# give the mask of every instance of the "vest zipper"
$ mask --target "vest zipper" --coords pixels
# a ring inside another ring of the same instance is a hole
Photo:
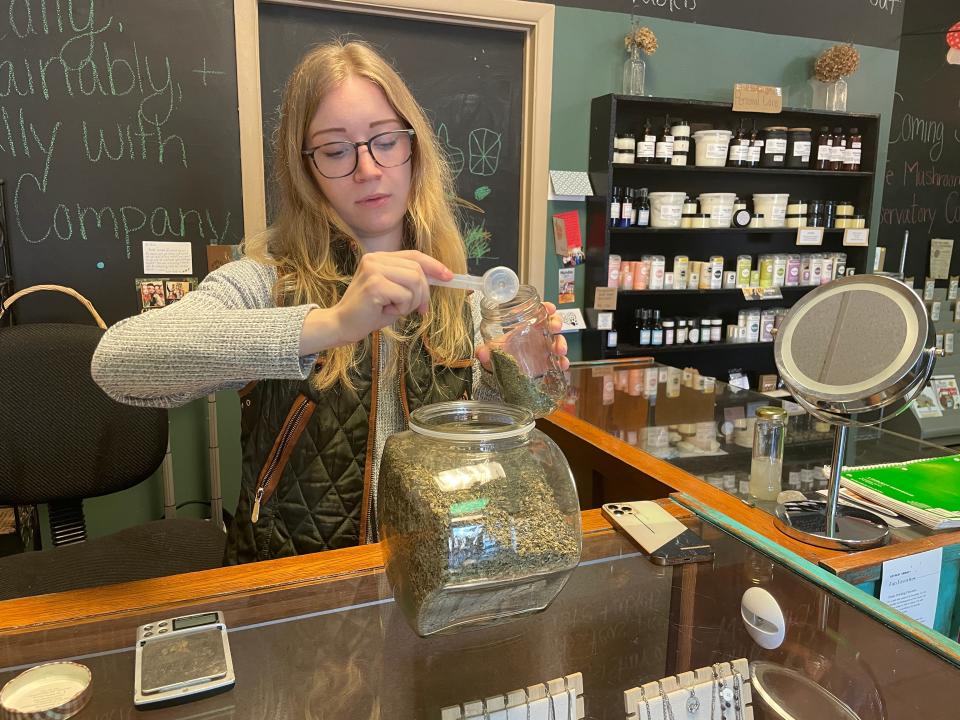
[[[263,478],[257,486],[251,517],[252,523],[257,524],[259,517],[261,504],[267,487],[283,453],[283,451],[288,443],[293,432],[307,408],[310,402],[308,398],[304,397],[295,411],[292,421],[284,428],[280,441]]]

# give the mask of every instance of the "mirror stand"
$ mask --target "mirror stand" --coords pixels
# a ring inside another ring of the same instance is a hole
[[[775,526],[787,535],[801,542],[828,549],[843,550],[859,550],[884,545],[889,539],[889,528],[885,521],[877,515],[866,510],[839,504],[840,478],[845,456],[849,426],[838,423],[835,427],[835,434],[831,466],[831,473],[826,501],[812,500],[778,505],[775,517]]]

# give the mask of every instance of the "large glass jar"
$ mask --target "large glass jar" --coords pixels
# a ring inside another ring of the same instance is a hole
[[[565,396],[567,383],[559,364],[559,358],[553,353],[553,339],[548,326],[548,316],[536,289],[528,285],[522,285],[513,301],[500,304],[484,299],[481,304],[481,335],[491,350],[491,364],[504,402],[526,408],[536,417],[542,417],[554,411]]]
[[[759,407],[756,412],[750,482],[750,495],[755,499],[763,501],[775,501],[781,490],[785,435],[788,416],[784,408],[774,407]]]
[[[555,443],[535,428],[532,414],[521,408],[477,401],[452,401],[425,406],[410,414],[410,430],[392,435],[385,444],[379,472],[378,499],[380,537],[384,545],[386,572],[397,602],[413,629],[422,637],[467,626],[490,625],[545,609],[561,590],[581,555],[581,528],[578,496],[569,464]]]

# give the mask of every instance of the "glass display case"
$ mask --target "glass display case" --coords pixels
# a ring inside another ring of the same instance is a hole
[[[776,504],[776,493],[759,495],[749,492],[756,411],[765,406],[785,407],[787,411],[780,489],[794,490],[812,498],[825,491],[828,481],[823,468],[830,463],[835,433],[830,425],[810,416],[781,392],[772,397],[699,375],[689,371],[641,360],[615,363],[584,363],[571,368],[570,388],[562,410],[613,437],[685,471],[712,486],[772,514]],[[851,427],[844,466],[871,465],[950,455],[953,451],[931,443],[873,427]],[[902,540],[931,535],[928,529],[891,519],[891,531]]]
[[[584,538],[583,559],[550,609],[504,625],[422,639],[408,627],[381,571],[336,572],[332,562],[330,576],[298,585],[291,564],[290,581],[270,592],[225,594],[210,602],[156,608],[150,613],[113,614],[75,624],[59,624],[0,636],[0,685],[33,663],[70,657],[92,670],[92,700],[77,718],[127,717],[133,713],[134,641],[136,626],[163,617],[215,610],[225,613],[237,685],[223,694],[151,712],[156,720],[195,718],[394,718],[441,719],[449,709],[581,673],[584,717],[600,720],[625,719],[624,692],[648,682],[738,658],[760,663],[784,706],[775,714],[754,691],[751,708],[754,718],[805,717],[804,704],[826,689],[863,720],[921,717],[925,720],[954,719],[960,678],[960,646],[887,612],[869,597],[787,554],[765,553],[706,521],[687,521],[716,551],[712,562],[671,567],[655,566],[621,535],[609,530],[588,532]],[[775,598],[785,619],[785,638],[777,648],[764,649],[751,640],[740,611],[745,590],[763,588]],[[676,720],[688,717],[678,706]]]

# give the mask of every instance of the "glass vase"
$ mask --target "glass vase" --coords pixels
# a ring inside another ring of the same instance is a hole
[[[645,65],[640,48],[635,45],[629,49],[629,54],[624,64],[623,73],[623,86],[622,91],[624,95],[644,95],[645,73]]]
[[[826,94],[826,110],[841,112],[846,112],[847,108],[847,101],[848,89],[846,81],[842,77],[827,87]]]

